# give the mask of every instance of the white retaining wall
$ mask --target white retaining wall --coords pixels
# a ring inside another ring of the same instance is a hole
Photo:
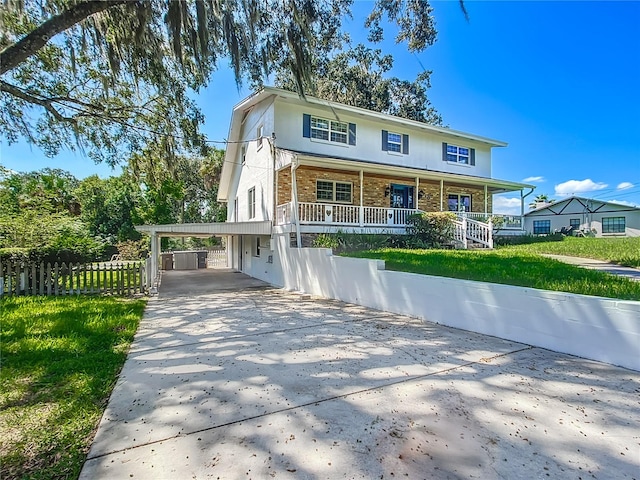
[[[278,246],[281,255],[285,288],[401,314],[413,316],[429,321],[608,363],[640,371],[640,302],[616,300],[544,290],[390,271],[384,270],[384,261],[333,256],[330,249],[289,249],[283,240]]]

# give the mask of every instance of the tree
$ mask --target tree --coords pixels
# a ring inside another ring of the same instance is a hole
[[[94,160],[116,164],[132,152],[139,152],[148,145],[158,145],[165,151],[165,162],[184,151],[198,151],[205,140],[198,130],[204,118],[189,95],[205,85],[211,73],[223,58],[229,58],[237,79],[246,78],[257,85],[276,68],[290,70],[301,95],[311,82],[312,60],[322,58],[338,40],[343,16],[349,14],[350,0],[240,0],[219,2],[212,0],[104,0],[99,2],[67,0],[12,0],[4,3],[0,16],[1,31],[0,38],[0,129],[10,144],[22,136],[52,156],[63,147],[84,150]],[[376,0],[367,23],[372,39],[378,40],[382,37],[381,21],[385,16],[400,27],[397,40],[407,42],[409,50],[418,51],[432,44],[436,36],[428,1],[402,0]]]
[[[549,199],[548,195],[544,194],[539,194],[529,203],[529,207],[530,209],[534,209],[544,205],[553,203],[556,201],[553,199]]]
[[[393,59],[391,55],[383,55],[381,49],[372,49],[360,44],[346,51],[339,51],[330,58],[323,57],[316,60],[311,82],[306,88],[320,98],[435,125],[442,125],[442,118],[432,106],[427,96],[427,91],[430,86],[430,71],[423,72],[412,82],[394,77],[386,78],[385,74],[393,68]],[[296,91],[298,86],[289,72],[281,70],[276,78],[276,85],[289,90]]]

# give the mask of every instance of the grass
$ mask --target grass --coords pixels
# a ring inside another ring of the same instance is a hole
[[[69,297],[11,297],[0,299],[0,351],[2,366],[0,377],[0,479],[57,479],[78,477],[99,421],[124,361],[143,312],[147,300],[110,297],[73,296]]]
[[[386,269],[391,270],[504,284],[589,295],[640,301],[640,283],[601,272],[572,266],[529,252],[519,247],[506,247],[494,250],[475,251],[461,250],[424,250],[384,249],[350,253],[348,255],[353,257],[381,259],[386,261]]]
[[[563,241],[535,243],[524,245],[501,247],[510,251],[526,253],[542,253],[573,256],[603,260],[622,265],[634,267],[640,267],[640,237],[608,238],[593,238],[565,237]]]

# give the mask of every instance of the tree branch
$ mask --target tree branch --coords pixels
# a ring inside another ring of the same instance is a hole
[[[75,123],[75,119],[70,117],[65,117],[57,110],[53,106],[50,100],[40,98],[30,94],[0,79],[0,90],[30,103],[41,106],[54,116],[58,121],[70,123]]]
[[[49,19],[18,41],[0,52],[0,75],[15,68],[46,45],[48,41],[56,35],[70,28],[94,14],[108,9],[121,4],[125,4],[128,0],[104,0],[100,1],[87,1],[76,4],[64,12]]]

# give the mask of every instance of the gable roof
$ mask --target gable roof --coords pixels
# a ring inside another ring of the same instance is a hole
[[[636,211],[640,212],[640,208],[606,201],[574,196],[572,196],[565,199],[538,207],[526,213],[525,216],[558,215],[562,215],[569,207],[576,206],[583,210],[583,213],[602,213],[628,211]],[[565,212],[568,214],[571,212]]]
[[[228,190],[233,173],[235,160],[237,156],[238,147],[241,137],[242,123],[246,112],[263,101],[275,102],[277,99],[301,105],[314,105],[362,117],[426,131],[430,133],[434,133],[455,139],[462,139],[486,144],[492,147],[507,147],[506,142],[443,127],[439,127],[420,122],[339,103],[308,96],[301,98],[297,93],[273,87],[263,87],[263,88],[244,99],[234,106],[227,141],[227,148],[219,185],[218,201],[228,201]]]

